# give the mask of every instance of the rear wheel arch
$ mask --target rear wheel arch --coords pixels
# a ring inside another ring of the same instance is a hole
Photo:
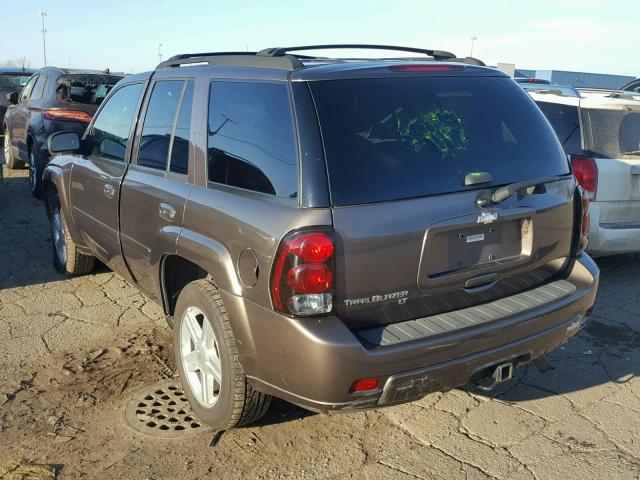
[[[163,307],[166,315],[170,316],[174,316],[178,296],[185,286],[194,281],[204,279],[209,279],[215,286],[215,282],[208,271],[199,265],[184,257],[176,254],[172,254],[164,257],[161,263],[160,274]]]
[[[45,206],[46,213],[50,222],[51,219],[51,207],[53,199],[56,198],[59,203],[59,193],[57,187],[53,181],[49,178],[45,178],[43,182],[43,198]]]

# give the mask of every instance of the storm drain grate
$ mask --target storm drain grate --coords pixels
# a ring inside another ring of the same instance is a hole
[[[125,417],[128,424],[136,432],[152,436],[168,438],[173,438],[195,433],[205,430],[206,426],[194,415],[190,408],[182,387],[172,383],[165,383],[149,387],[137,394],[127,405],[125,412]]]

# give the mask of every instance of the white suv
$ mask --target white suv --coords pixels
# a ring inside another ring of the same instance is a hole
[[[531,96],[548,118],[571,161],[574,173],[580,184],[588,191],[591,202],[591,222],[588,251],[595,256],[600,256],[640,251],[640,102],[632,97],[596,96],[584,98],[568,97],[550,93],[540,93],[530,92]]]

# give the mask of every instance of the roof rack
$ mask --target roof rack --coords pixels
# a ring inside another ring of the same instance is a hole
[[[209,65],[222,66],[254,67],[286,70],[291,71],[304,68],[303,60],[357,60],[306,55],[291,52],[297,52],[311,50],[350,49],[384,50],[423,54],[433,58],[438,61],[449,61],[482,66],[486,65],[481,61],[472,57],[457,58],[453,53],[446,51],[387,45],[351,44],[329,44],[327,45],[316,45],[268,48],[255,52],[212,52],[185,54],[176,55],[157,65],[155,69],[179,67],[185,65],[205,63]],[[419,61],[423,58],[407,57],[401,58],[390,58],[384,60],[404,60]]]
[[[378,50],[399,51],[424,54],[438,60],[447,60],[456,58],[456,55],[450,52],[436,50],[387,45],[359,44],[328,44],[326,45],[318,45],[298,46],[282,48],[269,48],[259,51],[258,55],[277,57],[281,57],[286,55],[290,52],[312,50],[343,49],[359,49]]]
[[[264,56],[260,56],[255,52],[207,52],[203,53],[184,54],[176,55],[157,65],[155,69],[178,67],[182,65],[197,64],[205,63],[212,66],[225,66],[256,67],[289,70],[291,71],[303,68],[303,64],[295,56],[287,55],[282,57],[274,58]]]

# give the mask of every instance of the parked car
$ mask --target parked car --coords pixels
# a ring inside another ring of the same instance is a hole
[[[575,98],[529,92],[551,123],[571,160],[578,181],[589,194],[591,202],[591,218],[588,253],[598,256],[640,251],[640,102],[629,98],[595,96],[584,98]]]
[[[3,124],[4,117],[8,104],[7,95],[13,92],[19,92],[26,84],[36,69],[17,67],[0,67],[0,124]]]
[[[584,251],[589,199],[581,192],[554,132],[529,96],[502,72],[469,64],[446,52],[385,46],[429,57],[361,60],[295,55],[317,47],[271,48],[257,53],[209,53],[175,56],[152,71],[127,77],[112,89],[81,139],[76,132],[58,132],[48,138],[53,158],[44,172],[45,204],[52,228],[53,264],[66,275],[87,274],[97,258],[161,304],[173,328],[176,365],[192,409],[202,420],[220,430],[251,422],[263,415],[273,395],[315,411],[327,412],[380,407],[416,400],[433,391],[446,390],[473,380],[488,388],[511,377],[514,367],[531,361],[543,368],[541,356],[574,336],[589,319],[599,281],[598,267]]]
[[[640,93],[640,78],[633,80],[622,87],[621,90],[624,91],[632,92],[636,93]]]
[[[9,169],[23,168],[25,163],[29,165],[29,174],[31,189],[34,196],[40,197],[42,193],[42,174],[49,159],[46,140],[50,134],[57,131],[74,131],[81,135],[90,121],[93,114],[112,87],[123,77],[105,72],[47,67],[36,72],[20,92],[14,91],[6,96],[10,104],[7,110],[3,123],[3,131],[5,135],[4,156]]]
[[[521,84],[540,85],[549,85],[552,83],[548,80],[531,77],[514,77],[514,81],[517,83]]]
[[[519,85],[528,92],[535,92],[541,94],[549,94],[565,96],[576,97],[580,97],[582,96],[579,91],[575,88],[570,86],[558,85],[541,84],[535,83],[531,84],[527,83],[523,83]]]

